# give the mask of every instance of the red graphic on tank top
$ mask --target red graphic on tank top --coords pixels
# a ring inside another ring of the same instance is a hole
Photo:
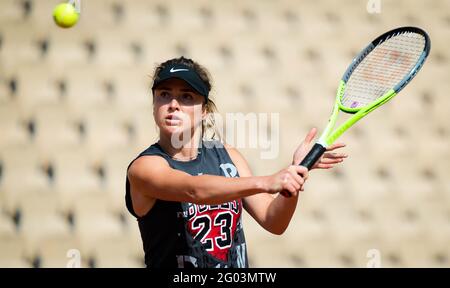
[[[217,205],[204,205],[190,204],[187,210],[187,225],[189,233],[193,236],[193,238],[201,242],[206,251],[211,255],[220,260],[227,261],[227,255],[229,250],[232,245],[238,222],[242,210],[241,205],[241,201],[235,201]]]

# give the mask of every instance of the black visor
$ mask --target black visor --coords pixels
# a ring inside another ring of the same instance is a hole
[[[177,78],[183,80],[188,83],[191,87],[201,95],[208,99],[208,94],[209,92],[207,86],[197,73],[190,67],[186,65],[180,64],[174,64],[166,67],[159,72],[155,79],[152,87],[152,91],[161,83],[166,80],[173,78]]]

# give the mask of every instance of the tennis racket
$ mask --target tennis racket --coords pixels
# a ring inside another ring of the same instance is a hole
[[[358,121],[369,113],[386,103],[400,92],[414,77],[422,67],[430,51],[430,39],[426,32],[416,27],[401,27],[384,33],[374,40],[354,58],[341,79],[338,87],[334,106],[328,124],[318,140],[300,164],[309,170],[325,152],[328,146],[332,145],[342,134]],[[334,130],[339,111],[353,115]],[[282,191],[283,196],[288,196],[286,191]]]

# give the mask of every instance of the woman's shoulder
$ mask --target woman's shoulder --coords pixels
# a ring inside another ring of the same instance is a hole
[[[251,176],[252,174],[246,159],[245,158],[238,150],[238,149],[231,145],[226,143],[223,144],[223,145],[227,152],[230,158],[236,167],[239,173],[240,177],[247,176]]]
[[[138,159],[140,156],[149,155],[156,155],[163,154],[164,152],[160,146],[157,142],[156,142],[152,144],[144,150],[139,153],[137,157]]]
[[[223,149],[229,156],[233,162],[236,162],[245,161],[245,160],[241,153],[233,146],[225,142],[215,141],[208,141],[211,142],[210,145],[215,145],[214,147]]]
[[[169,167],[168,162],[162,157],[152,154],[149,154],[138,157],[131,162],[128,168],[127,175],[132,178],[135,177],[139,178],[145,175],[151,174],[155,175],[159,174],[157,172],[161,171],[165,167]]]

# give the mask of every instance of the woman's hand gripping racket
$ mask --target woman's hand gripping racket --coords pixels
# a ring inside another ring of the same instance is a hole
[[[374,40],[355,57],[343,76],[338,87],[334,107],[327,126],[318,140],[300,164],[310,170],[330,145],[355,123],[372,111],[381,106],[398,94],[414,77],[423,65],[430,51],[430,39],[426,32],[419,28],[413,27],[401,27],[385,33]],[[345,113],[354,114],[333,131],[340,110]],[[281,191],[282,195],[289,197],[288,191]]]

